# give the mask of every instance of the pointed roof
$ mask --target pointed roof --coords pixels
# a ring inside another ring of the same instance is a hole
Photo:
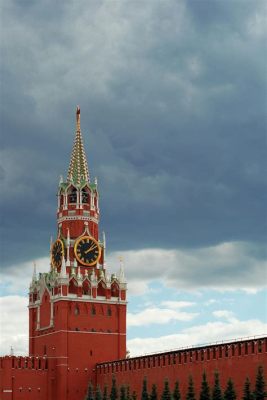
[[[90,181],[88,166],[86,156],[84,149],[83,140],[80,127],[80,109],[77,105],[76,116],[76,132],[75,137],[68,173],[67,182],[71,182],[75,185],[80,185],[86,182]]]

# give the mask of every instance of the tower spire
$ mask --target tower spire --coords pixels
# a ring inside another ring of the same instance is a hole
[[[81,107],[77,106],[76,111],[76,132],[79,131],[80,131],[80,108]]]
[[[72,151],[70,163],[68,173],[67,181],[72,182],[76,185],[80,185],[85,182],[90,181],[88,166],[84,148],[80,125],[80,108],[81,107],[77,106],[76,113],[76,131],[74,143]]]

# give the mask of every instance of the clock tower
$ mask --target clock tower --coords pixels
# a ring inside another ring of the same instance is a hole
[[[77,106],[76,117],[76,133],[66,180],[60,178],[58,190],[57,219],[57,230],[56,239],[51,242],[51,264],[49,273],[40,273],[38,277],[34,271],[29,293],[29,346],[30,356],[45,357],[52,366],[47,385],[51,399],[65,400],[79,400],[84,398],[89,381],[94,382],[96,363],[115,360],[126,357],[126,285],[122,262],[118,274],[109,274],[106,267],[105,256],[106,249],[105,236],[99,237],[99,196],[97,178],[91,182],[80,125],[80,110]]]

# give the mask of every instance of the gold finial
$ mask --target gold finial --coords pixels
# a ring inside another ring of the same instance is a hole
[[[77,106],[76,113],[76,131],[80,131],[80,108],[81,107]]]

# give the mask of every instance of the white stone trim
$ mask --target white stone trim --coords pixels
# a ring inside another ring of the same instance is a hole
[[[75,210],[69,210],[68,213],[69,216],[77,215],[76,214],[77,211]],[[61,216],[62,218],[62,215]]]
[[[40,329],[40,306],[38,306],[37,311],[37,322],[36,329]]]
[[[66,296],[55,296],[51,299],[53,302],[64,301],[73,301],[78,302],[76,301],[83,302],[91,303],[104,304],[102,303],[109,304],[118,305],[118,304],[122,305],[126,305],[128,301],[124,300],[120,300],[104,299],[99,299],[84,295],[82,297],[78,297],[75,295],[70,294]],[[71,296],[76,296],[74,297]]]
[[[91,221],[96,223],[97,225],[98,221],[98,218],[97,218],[90,216],[78,215],[74,215],[76,216],[64,216],[60,218],[58,218],[58,224],[59,224],[65,221],[78,220],[87,221]]]
[[[27,357],[33,358],[40,359],[38,358],[47,359],[55,359],[59,358],[63,359],[67,359],[70,357],[66,356],[46,356],[48,355],[44,356],[38,356],[30,355]]]
[[[61,301],[67,301],[78,302],[76,301],[83,302],[91,303],[104,304],[102,303],[107,304],[112,305],[110,304],[117,305],[126,305],[129,303],[125,300],[122,300],[115,298],[108,299],[104,298],[99,299],[99,297],[95,298],[91,297],[93,296],[84,295],[81,297],[76,296],[78,295],[73,294],[69,294],[65,296],[59,294],[54,296],[50,298],[51,302],[55,303]],[[29,309],[35,308],[39,308],[40,304],[39,300],[38,302],[36,301],[35,303],[27,305]],[[37,313],[37,317],[38,319],[38,315]]]
[[[50,303],[50,327],[53,326],[54,326],[54,305],[52,300]]]
[[[126,333],[111,332],[107,332],[95,331],[97,332],[89,331],[84,331],[62,330],[58,330],[60,331],[56,331],[40,335],[36,336],[30,336],[30,339],[35,339],[54,334],[61,333],[66,333],[85,334],[96,334],[107,335],[122,336],[126,336]]]
[[[52,325],[50,321],[50,325],[43,327],[42,327],[38,329],[35,330],[42,331],[48,329],[53,328],[54,325],[53,324]],[[52,302],[51,304],[53,304]]]

